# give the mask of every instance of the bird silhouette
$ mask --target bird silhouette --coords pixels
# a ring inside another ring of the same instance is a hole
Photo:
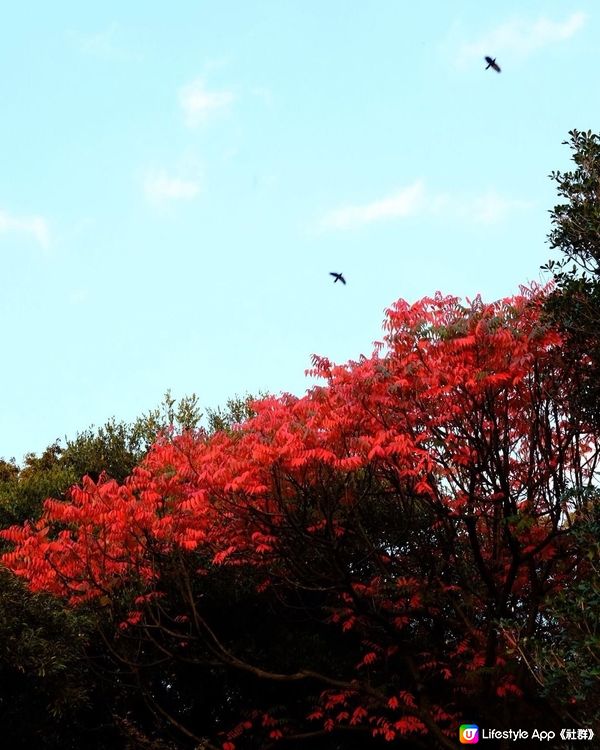
[[[342,274],[343,273],[330,272],[330,275],[334,277],[334,283],[338,282],[336,281],[340,281],[345,285],[346,285],[346,281]]]
[[[488,56],[484,56],[486,57],[484,58],[487,63],[486,70],[490,68],[491,67],[498,73],[502,72],[500,66],[496,63],[496,59]]]

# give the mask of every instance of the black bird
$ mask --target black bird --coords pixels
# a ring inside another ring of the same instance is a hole
[[[484,56],[486,57],[484,58],[487,63],[486,70],[490,68],[491,67],[498,73],[502,72],[500,66],[496,63],[496,59],[488,56]]]
[[[330,272],[330,275],[334,277],[334,283],[338,282],[336,281],[341,281],[346,286],[346,282],[342,274],[343,273],[340,273]]]

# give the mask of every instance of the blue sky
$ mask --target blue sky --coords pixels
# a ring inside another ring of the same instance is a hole
[[[303,375],[313,352],[341,362],[371,353],[387,307],[400,297],[412,300],[436,291],[491,300],[518,292],[518,284],[540,279],[539,267],[547,258],[548,209],[557,202],[549,171],[568,168],[570,151],[562,144],[571,128],[599,130],[600,100],[597,80],[600,15],[594,2],[351,2],[335,0],[144,3],[58,3],[23,2],[4,9],[0,49],[2,116],[0,120],[0,308],[4,324],[0,411],[0,456],[17,458],[111,418],[130,420],[157,405],[168,387],[177,398],[195,391],[204,407],[222,405],[229,396],[262,390],[301,394],[314,383]],[[485,70],[484,54],[496,56],[503,73]],[[343,271],[348,286],[334,285],[329,271]]]

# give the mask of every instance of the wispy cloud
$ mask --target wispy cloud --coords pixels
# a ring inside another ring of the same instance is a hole
[[[492,190],[476,195],[461,195],[452,193],[428,191],[422,180],[418,180],[410,185],[383,198],[361,205],[350,205],[338,208],[325,214],[319,223],[319,229],[336,230],[355,229],[365,225],[384,220],[403,218],[416,215],[446,218],[455,218],[476,223],[493,224],[503,220],[512,212],[532,207],[530,202],[503,196]]]
[[[163,171],[148,171],[144,177],[143,183],[143,187],[146,198],[151,202],[157,204],[162,204],[173,201],[190,200],[196,197],[200,191],[200,185],[196,180],[186,179],[171,176]]]
[[[83,33],[79,31],[69,31],[68,35],[75,45],[83,54],[109,61],[121,62],[130,61],[139,61],[143,59],[141,54],[130,46],[129,41],[124,41],[124,33],[118,25],[114,23],[107,28],[100,31],[89,33]]]
[[[494,191],[490,191],[482,195],[469,200],[471,204],[463,215],[470,216],[477,222],[488,224],[499,222],[505,219],[510,214],[516,211],[529,209],[533,206],[533,202],[515,199],[500,195]]]
[[[179,93],[179,99],[186,123],[190,127],[196,127],[206,121],[216,113],[227,109],[235,98],[231,91],[211,91],[207,89],[203,79],[199,78],[183,87]]]
[[[89,297],[89,293],[87,289],[82,287],[78,288],[72,289],[68,295],[68,299],[71,304],[76,305],[80,305],[84,304],[88,301]]]
[[[347,205],[334,210],[326,214],[321,221],[321,228],[338,229],[356,228],[375,221],[397,217],[406,217],[419,211],[422,207],[424,192],[423,181],[419,180],[411,185],[383,198],[361,205]]]
[[[525,210],[533,206],[532,202],[501,195],[494,190],[487,190],[486,192],[476,195],[460,195],[448,193],[436,193],[428,195],[426,213],[434,216],[459,218],[460,220],[483,224],[492,224],[500,222],[516,211]]]
[[[527,57],[542,47],[571,38],[584,26],[587,16],[581,11],[576,11],[562,21],[555,21],[543,16],[533,20],[522,17],[516,17],[490,30],[474,41],[464,41],[459,45],[457,59],[459,65],[467,64],[474,58],[482,57],[487,54],[512,57],[521,59]]]
[[[50,241],[50,235],[47,220],[40,216],[17,216],[10,214],[6,211],[0,210],[0,234],[19,233],[31,236],[44,250],[48,249]]]

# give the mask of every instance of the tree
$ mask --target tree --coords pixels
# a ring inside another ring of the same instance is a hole
[[[144,457],[158,435],[176,435],[185,430],[192,430],[197,428],[202,417],[198,404],[198,397],[194,394],[182,397],[178,403],[168,389],[159,406],[140,416],[131,424],[111,418],[102,426],[98,428],[91,427],[87,430],[78,434],[74,440],[68,440],[61,456],[61,463],[73,470],[78,478],[86,474],[97,480],[103,472],[120,483]]]
[[[207,409],[207,426],[209,434],[213,434],[219,431],[225,431],[230,433],[238,426],[255,416],[255,412],[252,407],[253,402],[267,396],[267,393],[260,392],[257,396],[247,395],[244,397],[236,396],[227,400],[225,408]]]
[[[16,577],[3,568],[0,573],[0,715],[3,743],[10,748],[38,748],[42,750],[76,749],[82,747],[98,750],[119,747],[118,737],[105,700],[116,687],[107,688],[99,679],[93,664],[84,654],[91,653],[97,617],[83,608],[72,610],[54,597],[29,592]]]
[[[42,593],[30,593],[16,577],[2,567],[0,574],[0,716],[3,728],[3,742],[9,747],[37,747],[41,750],[77,748],[166,750],[166,746],[142,731],[122,708],[126,701],[127,684],[108,671],[107,651],[99,631],[105,629],[109,614],[105,608],[68,608],[62,601]],[[91,427],[63,445],[57,440],[46,448],[41,455],[27,454],[21,467],[12,461],[0,460],[0,528],[39,519],[46,497],[65,499],[66,490],[85,475],[98,479],[101,475],[123,481],[143,458],[158,433],[173,434],[197,423],[200,417],[195,396],[183,398],[178,405],[168,391],[161,406],[129,424],[111,419],[102,428]]]
[[[586,728],[595,725],[600,715],[600,509],[597,489],[584,496],[581,509],[572,527],[573,546],[574,582],[555,591],[548,601],[544,612],[551,638],[530,641],[521,632],[513,632],[513,646],[519,651],[542,690],[542,694],[553,704],[558,696],[568,696],[576,717],[570,716],[572,722]]]
[[[549,261],[543,268],[554,274],[555,289],[545,304],[547,318],[562,331],[564,340],[563,367],[571,373],[573,388],[569,396],[571,407],[591,423],[597,432],[600,427],[600,203],[600,135],[572,130],[565,145],[570,145],[575,169],[563,173],[556,171],[550,175],[557,184],[558,194],[565,202],[555,206],[551,213],[553,229],[549,236],[550,247],[561,252],[561,257]],[[596,698],[600,693],[600,621],[597,614],[600,591],[600,564],[598,544],[599,502],[598,495],[595,491],[582,498],[583,508],[573,532],[577,541],[577,583],[556,594],[547,611],[547,617],[557,625],[557,639],[544,643],[529,644],[517,636],[514,644],[527,655],[532,670],[548,696],[569,693],[576,700],[585,721],[597,720],[600,715],[600,704]]]
[[[455,297],[426,298],[412,305],[401,300],[387,313],[385,338],[371,357],[339,367],[315,357],[313,373],[327,380],[303,397],[264,398],[249,404],[254,415],[236,429],[209,434],[192,430],[160,438],[126,481],[87,478],[70,490],[67,501],[47,499],[40,520],[1,532],[14,547],[2,560],[33,589],[61,596],[74,605],[98,605],[112,612],[117,626],[111,650],[130,670],[149,710],[185,744],[221,749],[285,747],[370,748],[391,740],[409,747],[455,747],[456,726],[470,716],[497,728],[547,726],[575,710],[566,695],[549,704],[529,666],[526,653],[515,646],[515,632],[534,642],[557,639],[556,624],[544,615],[555,594],[584,576],[572,527],[584,507],[585,488],[594,485],[597,455],[596,435],[568,407],[572,373],[561,367],[562,336],[542,321],[543,291],[524,291],[522,295],[486,305],[478,298],[464,307]]]
[[[9,481],[15,478],[19,474],[19,469],[15,461],[13,457],[9,462],[4,459],[0,459],[0,482],[4,482]]]
[[[573,408],[578,408],[600,428],[600,339],[598,324],[600,317],[600,136],[589,131],[583,132],[573,130],[569,132],[570,140],[563,143],[571,147],[575,170],[565,172],[553,171],[550,176],[557,184],[558,195],[567,202],[556,205],[551,212],[552,230],[548,237],[551,249],[561,252],[560,258],[550,260],[542,268],[553,273],[556,289],[547,299],[546,310],[553,324],[559,326],[565,338],[565,365],[570,368],[576,386],[572,398]]]
[[[29,452],[25,457],[23,466],[19,467],[13,462],[2,461],[2,470],[0,474],[0,527],[23,522],[27,519],[35,518],[41,513],[43,500],[49,496],[61,496],[75,482],[80,478],[81,474],[61,460],[62,451],[59,441],[55,441],[43,451],[41,457]]]

